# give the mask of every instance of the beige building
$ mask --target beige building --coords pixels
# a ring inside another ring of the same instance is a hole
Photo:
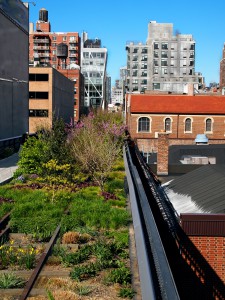
[[[35,133],[39,127],[43,125],[52,126],[53,117],[62,118],[66,123],[70,123],[74,118],[74,83],[63,75],[53,68],[49,67],[30,67],[29,70],[29,133]]]

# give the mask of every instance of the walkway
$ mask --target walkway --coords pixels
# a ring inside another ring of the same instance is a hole
[[[7,158],[0,160],[0,184],[1,184],[8,181],[11,177],[12,179],[13,174],[18,167],[17,165],[18,159],[18,153],[16,153],[11,156]]]

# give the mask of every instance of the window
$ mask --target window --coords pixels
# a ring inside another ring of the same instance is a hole
[[[29,117],[48,117],[48,110],[29,110]]]
[[[48,99],[48,92],[29,92],[29,98],[32,99]]]
[[[29,74],[29,81],[48,81],[48,74]]]
[[[163,51],[161,53],[161,57],[164,58],[168,58],[168,56],[167,52]]]
[[[160,88],[160,83],[153,83],[153,90],[159,90]]]
[[[205,131],[208,132],[212,132],[212,119],[208,118],[207,120],[206,118],[205,125]]]
[[[142,117],[138,119],[138,132],[149,132],[150,130],[150,122],[149,118],[145,117]]]
[[[67,37],[65,36],[63,36],[63,41],[66,41],[67,39]]]
[[[157,58],[159,57],[158,52],[159,51],[154,51],[154,57]]]
[[[165,50],[168,50],[168,44],[166,43],[162,43],[161,48]]]
[[[167,65],[167,60],[161,60],[161,66],[167,66],[168,64]]]
[[[55,36],[53,36],[53,41],[56,41],[57,39],[57,37]]]
[[[185,132],[192,132],[192,120],[189,118],[188,117],[185,121]]]
[[[154,68],[154,74],[158,74],[158,68]]]
[[[158,43],[154,43],[154,49],[159,49],[159,44]]]
[[[165,121],[165,131],[167,132],[171,132],[171,119],[170,118],[166,118]]]

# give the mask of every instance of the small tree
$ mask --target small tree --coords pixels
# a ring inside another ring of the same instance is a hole
[[[95,118],[96,117],[92,114],[82,120],[75,129],[73,133],[70,141],[71,149],[76,161],[80,166],[84,172],[86,172],[97,182],[103,192],[104,188],[104,183],[106,182],[108,173],[110,172],[114,163],[120,154],[122,149],[121,145],[121,141],[120,137],[124,134],[124,129],[122,133],[118,130],[116,135],[114,131],[118,127],[122,127],[119,125],[113,124],[113,122],[107,122],[105,114],[103,122],[98,114],[98,122],[96,122]]]

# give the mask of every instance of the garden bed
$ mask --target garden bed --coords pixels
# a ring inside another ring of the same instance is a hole
[[[128,227],[130,223],[130,217],[126,205],[126,196],[124,192],[124,171],[115,168],[109,177],[104,194],[97,185],[85,184],[75,189],[69,187],[52,190],[47,184],[41,186],[37,178],[18,184],[16,182],[0,187],[0,195],[1,199],[0,212],[1,217],[11,210],[10,227],[14,235],[24,233],[28,239],[25,247],[32,245],[35,249],[48,242],[57,225],[61,222],[61,230],[60,235],[49,259],[40,274],[39,278],[31,292],[29,299],[53,299],[57,300],[62,299],[66,300],[73,299],[112,299],[131,298],[135,295],[131,284],[131,278],[129,254],[129,238]],[[26,279],[30,271],[14,268],[15,275]],[[13,271],[12,265],[0,273]],[[16,295],[4,299],[16,300]],[[0,295],[6,295],[3,290],[2,288]]]

